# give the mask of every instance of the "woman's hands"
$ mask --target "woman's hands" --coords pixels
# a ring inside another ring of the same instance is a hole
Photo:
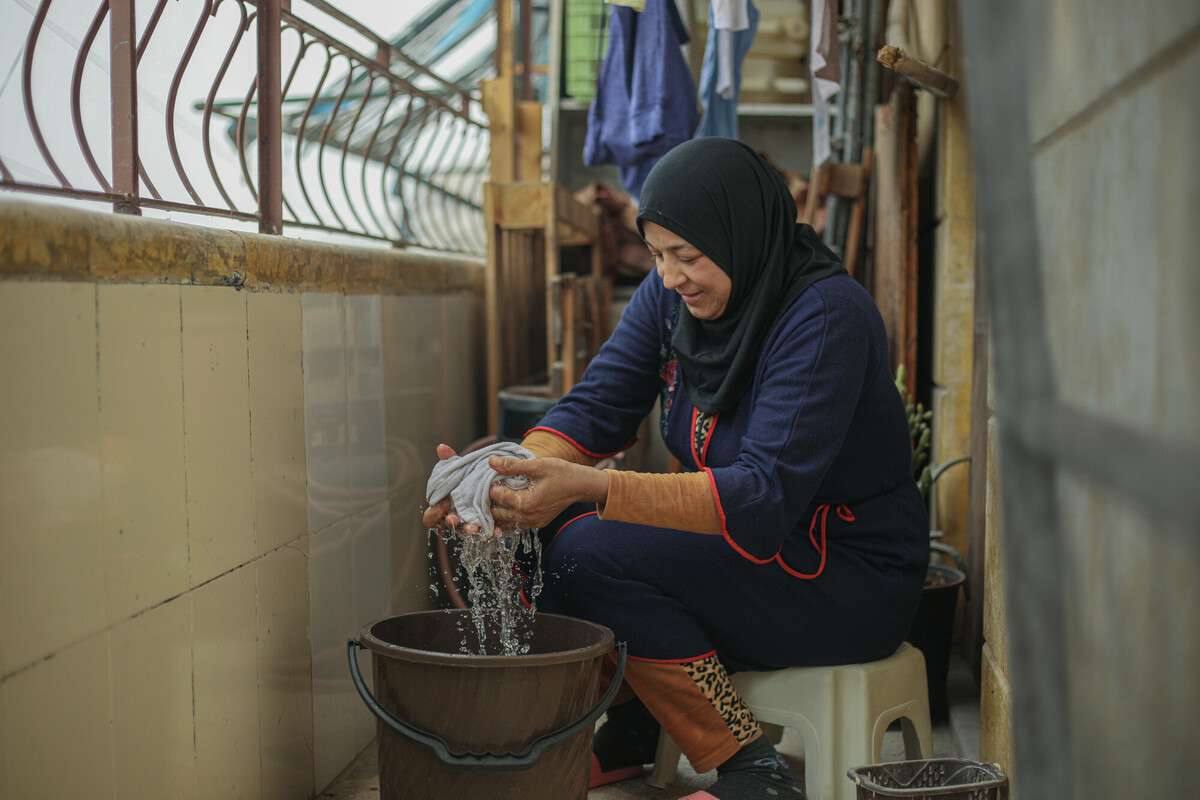
[[[456,514],[450,513],[451,500],[447,497],[426,509],[423,515],[423,523],[430,529],[445,527],[455,528],[459,525],[460,521]],[[448,445],[440,444],[437,448],[437,456],[443,460],[457,455],[455,450]],[[469,533],[479,533],[479,525],[469,524],[463,526],[462,531]]]
[[[495,456],[489,459],[490,466],[502,475],[527,475],[530,479],[530,487],[520,490],[513,490],[499,483],[493,485],[490,491],[497,530],[541,528],[550,522],[569,505],[579,502],[593,502],[602,504],[607,501],[609,478],[607,472],[555,458],[518,459]]]
[[[530,487],[515,491],[499,483],[493,484],[490,490],[496,535],[502,530],[541,528],[551,521],[567,506],[579,502],[605,503],[608,495],[608,474],[602,470],[554,458],[516,459],[495,456],[489,459],[490,466],[502,475],[527,475],[530,479]],[[450,509],[451,503],[448,497],[426,508],[423,515],[423,522],[427,528],[459,528],[460,532],[480,534],[479,526],[472,524],[460,525],[461,521]],[[456,451],[442,443],[437,449],[438,458],[443,459],[455,457]]]

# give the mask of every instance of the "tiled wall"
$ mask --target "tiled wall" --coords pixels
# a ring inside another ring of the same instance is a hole
[[[438,440],[463,443],[479,434],[481,299],[468,294],[397,296],[252,292],[200,286],[0,281],[0,711],[0,796],[7,798],[309,798],[370,743],[374,725],[348,682],[344,642],[371,619],[432,604],[425,533],[419,522],[422,489]]]

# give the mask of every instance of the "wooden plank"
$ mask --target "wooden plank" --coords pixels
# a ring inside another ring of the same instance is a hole
[[[546,321],[552,320],[555,310],[552,305],[551,284],[561,272],[561,246],[558,234],[558,224],[562,195],[556,191],[557,186],[550,187],[545,208],[544,230],[545,240],[545,265],[543,294],[546,304]],[[548,339],[546,343],[547,351],[547,366],[553,364],[558,356],[554,342]]]
[[[903,221],[900,165],[901,161],[898,99],[894,93],[889,103],[876,107],[875,118],[873,180],[876,202],[874,221],[874,268],[868,288],[881,312],[888,335],[889,357],[893,370],[900,362],[901,349],[898,338],[902,333],[902,270],[904,259]]]
[[[578,335],[579,322],[578,317],[578,287],[575,275],[568,273],[560,276],[562,332],[562,343],[560,353],[562,368],[562,391],[565,395],[578,381],[577,367]]]
[[[516,151],[515,108],[511,78],[499,77],[481,81],[482,105],[487,118],[490,140],[489,165],[489,176],[491,181],[498,183],[515,181],[517,168]]]
[[[852,276],[856,276],[858,257],[864,222],[867,210],[867,193],[872,164],[873,152],[872,148],[864,148],[861,164],[854,166],[855,179],[853,180],[854,192],[851,208],[851,215],[847,233],[845,265]]]
[[[904,253],[901,304],[902,325],[898,333],[901,363],[905,365],[908,391],[915,397],[917,383],[918,293],[919,177],[919,158],[917,142],[917,116],[915,90],[908,84],[901,84],[894,90],[899,96],[901,120],[901,177]]]
[[[484,187],[484,207],[487,236],[487,253],[485,269],[485,327],[487,410],[488,415],[485,430],[490,433],[496,433],[495,427],[498,416],[498,393],[501,387],[501,370],[503,362],[501,349],[500,280],[499,274],[503,265],[502,234],[495,222],[496,208],[496,185],[488,182]]]
[[[548,192],[545,184],[534,182],[512,182],[497,185],[498,201],[495,224],[506,230],[541,230],[546,223]]]
[[[554,183],[553,189],[558,219],[575,231],[582,234],[589,239],[597,239],[600,234],[600,219],[598,210],[593,207],[580,202],[563,186]]]
[[[542,119],[543,107],[540,102],[521,102],[516,105],[516,120],[517,162],[516,179],[524,181],[541,181],[543,176],[542,163],[543,148],[542,141]]]

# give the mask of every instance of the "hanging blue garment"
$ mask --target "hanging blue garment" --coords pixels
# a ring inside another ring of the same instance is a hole
[[[697,123],[698,107],[695,84],[680,49],[690,38],[673,0],[647,0],[644,11],[638,12],[627,6],[613,5],[610,17],[609,45],[597,82],[597,90],[590,107],[583,156],[587,166],[616,165],[625,188],[635,199],[649,170],[660,157],[677,144],[691,139]]]
[[[747,0],[749,27],[741,30],[723,32],[715,28],[715,11],[710,5],[709,34],[706,43],[700,78],[700,101],[703,107],[703,113],[695,138],[708,137],[738,138],[738,102],[742,77],[742,64],[754,40],[760,15],[752,1]],[[728,97],[722,94],[718,86],[724,57],[730,57],[733,76],[732,94]],[[732,37],[732,46],[728,48],[718,47],[721,33]]]

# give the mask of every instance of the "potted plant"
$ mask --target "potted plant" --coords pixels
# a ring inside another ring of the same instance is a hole
[[[941,530],[930,529],[931,559],[926,578],[924,591],[907,639],[925,655],[931,718],[935,723],[948,719],[947,678],[952,647],[959,587],[968,592],[966,564],[960,552],[941,540]],[[933,485],[951,467],[971,461],[967,455],[936,464],[930,462],[932,411],[926,409],[906,392],[904,366],[897,367],[895,383],[905,403],[913,449],[911,466],[912,474],[926,502]]]

